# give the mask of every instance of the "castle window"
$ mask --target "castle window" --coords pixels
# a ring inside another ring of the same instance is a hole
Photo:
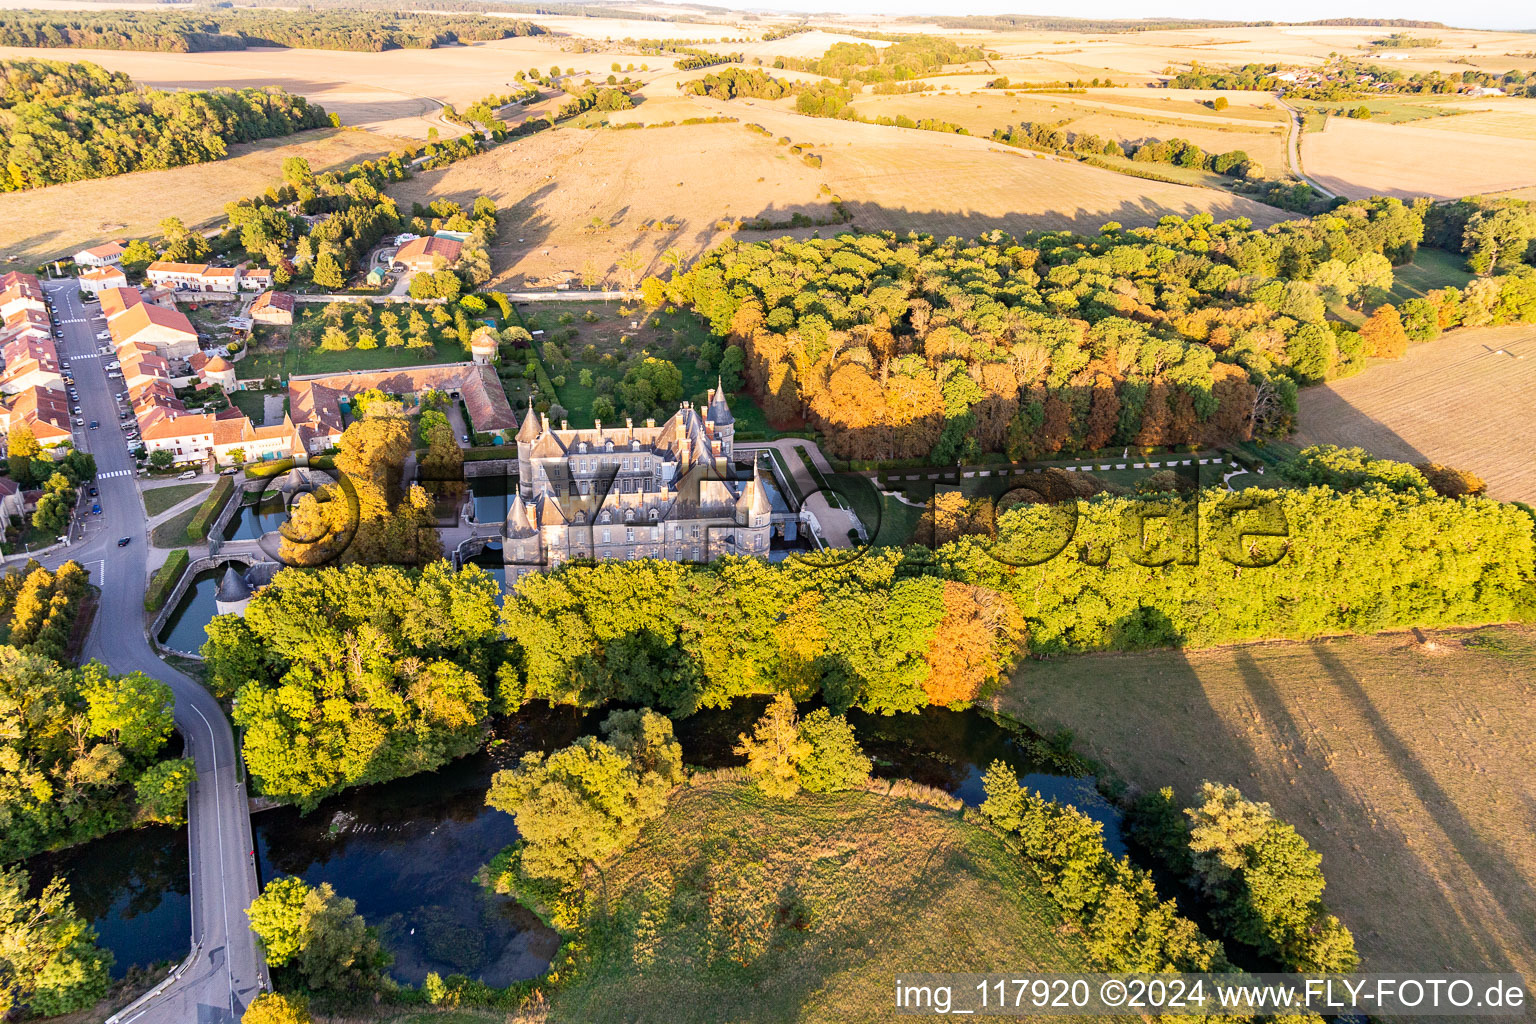
[[[634,509],[627,509],[625,512],[625,523],[631,523],[634,521],[635,515]]]
[[[631,450],[638,451],[640,447],[640,443],[636,440],[631,440]]]
[[[613,452],[613,443],[611,439],[608,439],[605,444],[605,450],[609,452]]]
[[[578,443],[578,453],[585,454],[587,450],[587,445],[585,441]]]
[[[635,539],[633,527],[626,527],[626,542],[633,544]]]
[[[602,540],[605,545],[611,543],[611,531],[606,529],[602,531]]]
[[[652,523],[656,522],[658,518],[658,509],[652,508],[649,512],[649,518]]]
[[[600,522],[604,524],[611,522],[611,511],[605,510],[601,513]]]

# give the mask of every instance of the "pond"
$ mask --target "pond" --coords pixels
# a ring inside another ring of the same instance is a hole
[[[259,507],[255,504],[242,504],[231,517],[223,531],[223,536],[226,541],[259,539],[263,534],[275,530],[289,518],[280,496],[270,495],[262,501]]]
[[[215,598],[219,577],[223,570],[222,566],[216,569],[203,570],[195,575],[157,637],[159,643],[173,650],[189,653],[198,653],[206,639],[205,628],[216,613]]]
[[[419,984],[429,972],[462,973],[499,986],[542,973],[558,946],[557,936],[510,899],[484,892],[474,879],[477,870],[517,837],[512,817],[484,805],[493,772],[514,765],[527,750],[554,750],[598,729],[607,709],[585,714],[572,708],[536,706],[497,721],[487,749],[430,773],[351,791],[326,801],[308,816],[288,807],[256,814],[253,822],[262,881],[293,874],[315,884],[328,881],[340,895],[351,898],[396,959],[390,973],[403,982]],[[1124,851],[1116,810],[1094,789],[1094,779],[1063,776],[1038,755],[1043,746],[1014,736],[980,714],[935,708],[916,715],[883,716],[852,712],[848,717],[881,777],[907,778],[943,789],[974,805],[982,800],[981,775],[995,758],[1007,762],[1030,788],[1072,804],[1104,824],[1106,844],[1116,855]],[[97,855],[105,843],[138,838],[137,834],[83,846],[78,853],[98,873],[88,884],[106,923],[130,928],[146,950],[185,951],[187,927],[182,919],[121,912],[143,902],[145,868],[132,856]],[[741,763],[730,749],[761,713],[767,699],[755,698],[680,720],[675,729],[689,764],[707,768]],[[154,869],[185,886],[185,835],[157,847],[166,859]],[[162,884],[154,890],[160,903],[170,903]]]
[[[166,961],[179,962],[190,952],[191,906],[188,888],[188,835],[185,827],[152,826],[116,834],[77,847],[36,856],[22,864],[30,877],[35,895],[54,876],[62,876],[69,887],[75,909],[97,929],[99,945],[115,954],[112,978],[121,978],[130,966],[145,967]]]

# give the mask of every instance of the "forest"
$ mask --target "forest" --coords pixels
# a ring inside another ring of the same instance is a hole
[[[165,91],[136,87],[126,74],[108,71],[94,64],[5,59],[0,65],[0,190],[15,191],[73,181],[207,162],[226,156],[229,146],[333,124],[323,108],[279,89]]]
[[[966,46],[948,37],[922,36],[897,36],[891,46],[878,48],[866,43],[837,42],[818,58],[777,57],[772,67],[813,73],[834,79],[873,83],[915,79],[942,69],[945,65],[981,60],[986,52],[978,46]]]
[[[209,8],[194,14],[125,10],[46,12],[21,10],[0,12],[0,45],[30,47],[67,47],[168,52],[201,52],[277,46],[378,52],[401,48],[432,48],[460,43],[540,34],[543,30],[528,21],[470,15],[394,14],[354,9],[292,11],[270,7],[259,12]]]
[[[1408,312],[1418,319],[1418,341],[1458,324],[1473,326],[1536,320],[1536,271],[1522,261],[1529,247],[1503,213],[1469,209],[1459,247],[1472,255],[1496,245],[1506,273],[1405,302],[1403,314],[1387,301],[1393,266],[1410,260],[1423,236],[1429,204],[1380,198],[1344,204],[1323,215],[1255,231],[1246,220],[1165,217],[1154,227],[1131,229],[1108,223],[1097,236],[1066,232],[988,233],[975,242],[911,235],[842,233],[834,238],[725,243],[670,280],[645,282],[646,301],[691,306],[718,335],[745,349],[749,383],[773,422],[806,421],[824,433],[827,450],[847,459],[923,459],[943,465],[997,451],[1022,460],[1126,446],[1206,445],[1287,431],[1294,418],[1298,386],[1358,373],[1370,357],[1400,357],[1406,349]],[[1330,303],[1375,309],[1358,331],[1327,314]]]

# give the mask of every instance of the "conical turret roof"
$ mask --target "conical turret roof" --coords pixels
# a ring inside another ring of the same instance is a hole
[[[530,401],[526,415],[514,439],[519,442],[532,442],[540,436],[541,430],[541,425]]]
[[[237,603],[250,599],[252,591],[244,578],[237,570],[234,565],[230,563],[216,590],[216,602],[229,603]]]
[[[734,423],[734,418],[729,409],[723,387],[723,377],[717,379],[717,388],[712,391],[707,411],[707,418],[710,422],[721,425]]]
[[[772,514],[772,506],[761,478],[760,465],[754,461],[754,475],[743,490],[737,501],[737,510],[752,516]]]

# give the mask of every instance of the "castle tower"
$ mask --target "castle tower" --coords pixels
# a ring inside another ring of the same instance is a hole
[[[761,478],[760,465],[754,459],[754,472],[753,479],[747,483],[736,503],[736,520],[739,525],[754,529],[767,527],[771,521],[772,507]]]
[[[540,532],[533,520],[528,506],[519,492],[513,499],[501,530],[504,566],[517,566],[517,575],[541,569],[543,563],[542,540]]]
[[[729,461],[733,454],[734,428],[734,418],[729,409],[725,396],[722,377],[717,379],[717,388],[712,391],[706,414],[707,420],[715,426],[715,434],[720,439],[722,454]]]
[[[251,588],[241,573],[237,571],[236,566],[232,563],[227,566],[226,571],[220,581],[215,594],[216,614],[236,614],[243,615],[252,595]]]
[[[531,500],[533,483],[532,450],[535,441],[542,435],[541,424],[530,402],[526,415],[515,437],[517,450],[520,496]]]

